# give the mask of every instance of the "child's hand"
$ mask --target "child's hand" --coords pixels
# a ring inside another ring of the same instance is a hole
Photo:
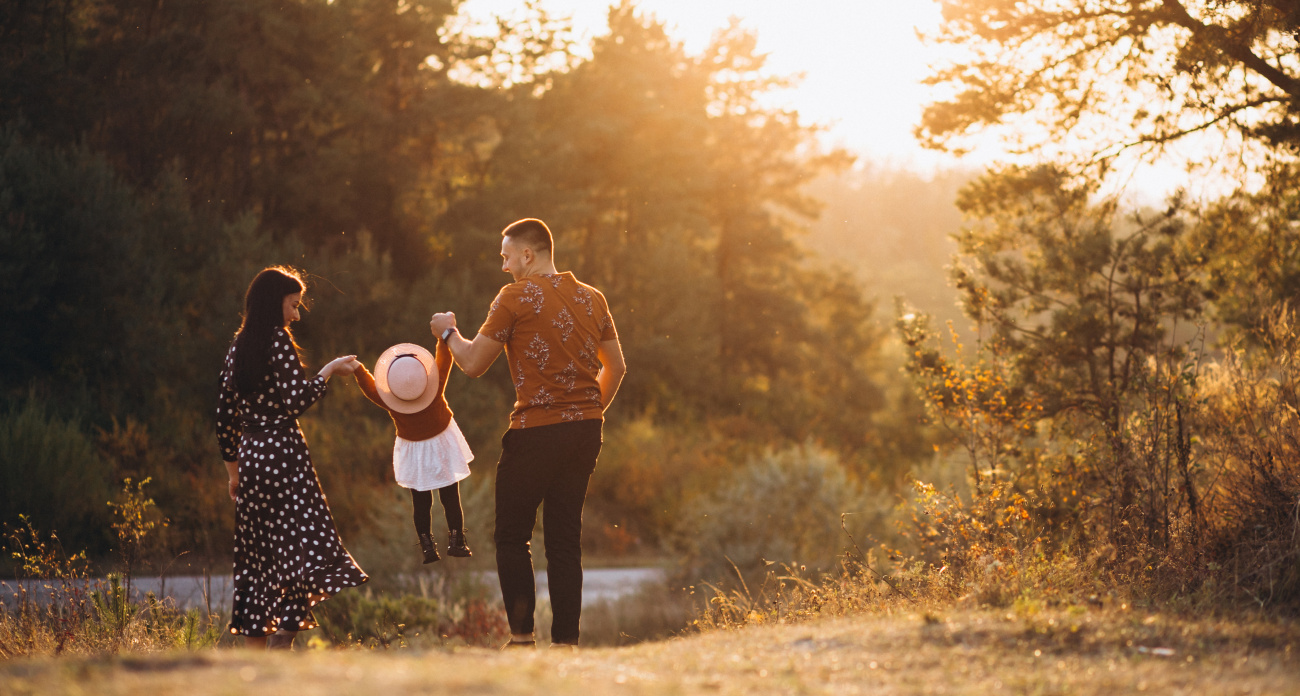
[[[331,376],[338,374],[352,374],[354,369],[353,365],[356,361],[356,355],[349,355],[336,358],[328,363],[321,369],[320,374],[327,379]]]

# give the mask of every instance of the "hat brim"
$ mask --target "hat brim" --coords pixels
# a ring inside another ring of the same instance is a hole
[[[401,343],[393,346],[384,351],[375,363],[374,375],[378,394],[386,406],[393,411],[406,414],[416,413],[425,409],[433,402],[437,394],[440,381],[440,374],[433,355],[424,347],[410,343]],[[427,378],[425,389],[416,399],[407,400],[396,396],[389,387],[388,378],[389,368],[397,357],[410,354],[417,358],[425,367]]]

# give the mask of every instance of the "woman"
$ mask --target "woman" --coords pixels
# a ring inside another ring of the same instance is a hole
[[[250,647],[290,648],[297,631],[317,627],[310,607],[347,587],[357,586],[368,579],[342,545],[296,418],[325,394],[327,379],[336,374],[351,374],[356,366],[355,356],[342,356],[330,362],[309,379],[288,326],[299,318],[304,285],[295,272],[277,266],[260,271],[247,290],[242,324],[229,350],[222,375],[217,417],[217,438],[229,475],[229,494],[236,503],[233,606],[230,632],[244,635]]]

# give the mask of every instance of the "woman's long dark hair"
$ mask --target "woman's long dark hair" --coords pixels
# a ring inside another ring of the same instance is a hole
[[[289,334],[289,341],[296,353],[298,348],[284,319],[283,304],[285,296],[305,291],[305,286],[297,273],[287,268],[277,266],[264,269],[253,279],[246,292],[242,322],[235,338],[234,373],[235,388],[244,395],[259,391],[271,373],[271,350],[276,330],[282,328]]]

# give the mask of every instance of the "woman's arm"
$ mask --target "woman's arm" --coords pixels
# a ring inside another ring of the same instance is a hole
[[[216,419],[216,425],[218,444],[229,477],[228,490],[232,501],[236,499],[238,491],[238,448],[242,432],[239,425],[238,394],[234,388],[233,372],[234,346],[228,352],[225,365],[220,377],[220,386]]]
[[[225,463],[229,480],[228,485],[229,495],[232,501],[236,501],[237,499],[239,484],[239,465],[238,461],[226,461]]]
[[[216,433],[219,447],[223,461],[232,462],[237,460],[241,432],[239,421],[238,395],[234,387],[233,370],[234,346],[228,352],[224,368],[220,376],[219,396],[216,413]]]
[[[306,371],[286,333],[279,332],[274,340],[271,351],[272,371],[285,414],[291,418],[297,418],[325,394],[326,382],[333,370],[330,363],[311,379],[306,376]]]

